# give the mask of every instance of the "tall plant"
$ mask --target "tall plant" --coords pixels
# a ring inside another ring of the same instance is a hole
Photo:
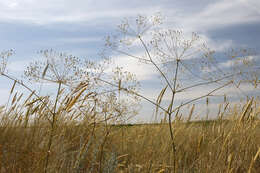
[[[118,27],[118,33],[114,36],[108,36],[106,40],[106,45],[109,49],[126,56],[138,60],[139,62],[151,65],[160,77],[162,81],[162,88],[156,99],[150,99],[149,97],[137,92],[130,91],[126,88],[118,87],[120,89],[137,96],[153,104],[156,109],[156,114],[160,109],[168,118],[168,123],[174,160],[174,172],[176,169],[176,149],[174,135],[174,131],[172,125],[173,118],[176,117],[181,108],[203,98],[214,96],[215,92],[219,91],[225,87],[237,84],[248,76],[250,69],[252,58],[250,59],[248,52],[244,52],[244,56],[239,56],[242,54],[235,54],[232,51],[232,55],[228,62],[232,62],[234,66],[239,67],[240,68],[224,69],[221,64],[214,56],[216,51],[211,50],[203,40],[202,38],[195,33],[188,35],[179,30],[167,29],[160,27],[162,23],[162,18],[158,15],[147,17],[139,15],[133,20],[124,19]],[[214,85],[211,89],[200,96],[188,99],[181,103],[176,102],[176,96],[181,93],[185,94],[186,91],[191,91],[199,87],[208,86]],[[162,104],[163,100],[167,104]]]

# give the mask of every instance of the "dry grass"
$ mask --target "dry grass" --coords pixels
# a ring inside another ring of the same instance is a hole
[[[7,111],[2,108],[1,113],[0,152],[0,172],[6,172],[10,173],[15,172],[44,172],[46,156],[49,152],[49,162],[46,172],[174,172],[171,142],[168,126],[164,123],[158,124],[134,125],[106,125],[106,123],[96,123],[93,121],[77,121],[73,119],[67,118],[63,114],[59,114],[55,125],[51,150],[48,152],[48,143],[52,129],[45,116],[38,108],[35,112],[31,106],[23,113],[13,106]],[[176,165],[175,172],[247,172],[256,173],[260,171],[260,160],[259,156],[260,140],[260,121],[252,118],[257,111],[252,110],[246,113],[244,109],[248,109],[248,103],[242,111],[234,110],[232,117],[227,120],[222,120],[193,122],[175,121],[173,123],[176,148]]]

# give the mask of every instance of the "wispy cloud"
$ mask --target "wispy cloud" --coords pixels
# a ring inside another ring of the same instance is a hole
[[[82,22],[95,22],[95,20],[103,18],[116,18],[134,15],[139,12],[150,13],[155,11],[162,10],[158,7],[154,6],[154,7],[148,5],[144,6],[132,6],[132,8],[129,6],[125,6],[123,2],[114,0],[115,1],[96,1],[88,0],[86,1],[80,0],[76,2],[72,1],[53,0],[39,1],[27,0],[19,1],[15,0],[5,1],[1,0],[0,3],[0,16],[0,20],[5,21],[19,21],[27,23],[32,23],[44,25],[45,24],[65,22],[65,23]]]
[[[185,17],[178,20],[178,22],[186,28],[193,30],[200,31],[205,31],[209,29],[213,29],[225,27],[232,25],[239,24],[258,22],[260,22],[260,15],[259,10],[255,8],[256,6],[260,7],[259,1],[255,0],[244,1],[242,0],[236,0],[230,1],[222,0],[220,1],[215,1],[215,2],[204,7],[204,9],[200,12],[190,15],[190,14]]]

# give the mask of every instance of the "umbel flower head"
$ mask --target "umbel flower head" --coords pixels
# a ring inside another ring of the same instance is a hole
[[[156,13],[156,14],[149,17],[139,15],[133,20],[129,20],[126,18],[122,21],[120,25],[118,25],[118,35],[115,35],[106,37],[105,42],[105,46],[113,49],[114,50],[121,46],[117,43],[118,40],[120,44],[128,46],[132,45],[137,39],[138,41],[138,37],[145,35],[150,28],[158,26],[162,24],[163,18],[160,13]]]
[[[0,52],[0,75],[5,73],[8,59],[10,56],[14,54],[14,52],[11,48],[11,50],[7,50],[7,51]]]
[[[83,77],[85,73],[81,65],[82,63],[80,59],[76,57],[71,55],[67,55],[66,53],[59,53],[53,50],[45,50],[40,52],[43,56],[45,59],[45,61],[35,61],[31,63],[30,64],[27,68],[24,73],[26,77],[30,80],[36,82],[48,82],[61,83],[66,85],[70,85],[74,83],[76,83]]]

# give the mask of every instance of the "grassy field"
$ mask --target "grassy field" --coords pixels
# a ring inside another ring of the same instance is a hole
[[[209,172],[213,173],[226,172],[242,173],[247,172],[256,173],[260,172],[260,121],[252,118],[257,111],[252,111],[247,115],[235,114],[227,120],[201,121],[196,122],[174,121],[173,126],[176,149],[175,156],[172,151],[170,135],[167,123],[153,124],[129,125],[111,125],[104,123],[98,123],[86,121],[77,121],[62,117],[58,118],[53,131],[51,127],[42,114],[34,114],[39,115],[28,121],[28,114],[13,113],[10,109],[7,113],[2,107],[1,114],[0,151],[0,172],[16,173],[21,172],[89,172],[184,172]],[[48,150],[48,145],[51,132],[53,136],[51,148],[52,149]],[[46,167],[46,158],[48,154],[48,163]]]

